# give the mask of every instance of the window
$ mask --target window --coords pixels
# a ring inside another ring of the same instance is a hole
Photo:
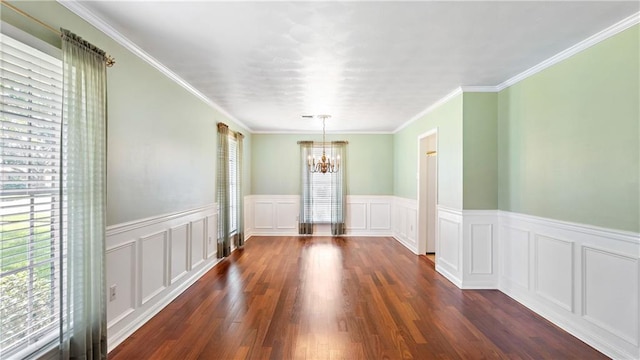
[[[313,221],[316,223],[331,223],[331,190],[332,182],[330,173],[312,173],[310,176],[312,192],[311,191]],[[322,158],[323,148],[314,146],[311,150],[312,155],[317,161]],[[327,149],[326,156],[331,157],[330,149]]]
[[[60,155],[61,151],[62,65],[60,60],[0,33],[0,133],[0,357],[19,357],[57,336],[59,331],[60,269],[64,262],[60,224],[65,224],[60,217],[64,204],[60,197],[62,184]]]
[[[238,153],[238,144],[236,138],[230,135],[229,140],[229,180],[228,178],[230,196],[229,197],[230,217],[229,218],[229,230],[230,234],[235,234],[238,229],[238,220],[237,216],[238,200]]]

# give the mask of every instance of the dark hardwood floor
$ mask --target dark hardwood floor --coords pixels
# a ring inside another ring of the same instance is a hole
[[[109,354],[110,360],[137,359],[490,359],[599,359],[605,356],[542,318],[502,293],[494,290],[460,290],[435,271],[432,263],[425,258],[414,255],[392,238],[342,238],[252,237],[245,246],[217,265],[157,315]]]

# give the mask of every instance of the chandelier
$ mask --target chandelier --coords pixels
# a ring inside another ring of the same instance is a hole
[[[325,138],[325,123],[326,119],[332,117],[329,115],[317,115],[317,117],[322,119],[323,123],[323,138],[322,143],[323,149],[322,156],[318,161],[310,155],[308,157],[308,168],[310,173],[336,173],[339,171],[340,161],[340,157],[338,154],[337,158],[331,159],[326,156],[325,145],[326,145]]]

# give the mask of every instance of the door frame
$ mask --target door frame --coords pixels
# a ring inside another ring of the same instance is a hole
[[[427,212],[426,205],[427,194],[421,191],[422,186],[422,182],[427,180],[421,177],[422,169],[422,156],[426,155],[421,153],[421,142],[426,138],[433,135],[436,135],[436,151],[439,152],[439,138],[438,134],[439,128],[436,127],[418,136],[417,143],[417,149],[418,153],[417,162],[417,220],[417,248],[418,254],[423,255],[426,253],[427,244],[426,227],[426,223],[422,220],[426,212]],[[438,187],[439,189],[438,179],[440,171],[440,162],[437,160],[436,167],[436,212],[437,214],[438,200]],[[435,247],[436,257],[439,250],[439,241],[437,221],[435,221]]]

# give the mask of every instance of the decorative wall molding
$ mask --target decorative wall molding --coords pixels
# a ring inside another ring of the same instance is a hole
[[[244,198],[245,228],[245,237],[256,236],[298,236],[298,223],[300,200],[300,195],[249,195]],[[392,202],[392,196],[382,196],[348,195],[346,201],[346,223],[347,231],[346,236],[392,236],[391,222]],[[315,227],[313,236],[331,236],[330,227],[325,224],[320,224]]]
[[[461,210],[439,205],[437,211],[436,270],[461,289],[498,289],[612,358],[640,358],[640,234],[497,210]],[[402,238],[406,219],[394,219],[394,235],[399,242],[406,245]],[[416,207],[415,200],[395,198],[394,202],[411,206]]]
[[[397,197],[393,197],[393,203],[391,221],[393,225],[393,237],[415,254],[418,254],[417,231],[417,201],[414,199],[409,199]]]
[[[613,358],[635,359],[640,358],[640,234],[629,232],[503,211],[498,211],[500,268],[499,289],[529,308],[605,354]]]
[[[436,270],[438,271],[459,287],[463,288],[463,242],[463,215],[461,210],[439,205],[437,207],[436,236]]]
[[[116,30],[109,24],[100,17],[96,15],[79,2],[73,1],[55,0],[60,4],[83,19],[96,28],[101,31],[129,51],[144,61],[195,96],[219,112],[235,122],[235,123],[251,132],[251,129],[237,119],[194,87],[164,65],[159,61],[140,48],[139,46]]]
[[[640,11],[599,32],[558,53],[523,72],[507,80],[496,86],[496,91],[500,91],[517,83],[560,62],[585,50],[592,46],[609,38],[639,23],[640,23]]]
[[[496,210],[460,210],[438,205],[436,237],[436,270],[459,287],[465,289],[498,289],[612,358],[640,358],[640,234]],[[110,227],[107,239],[107,288],[116,283],[118,289],[116,300],[108,302],[108,331],[109,349],[114,348],[215,265],[216,205],[165,215],[165,222],[159,217]],[[347,202],[351,218],[348,222],[348,236],[391,236],[416,254],[417,200],[389,196],[349,196]],[[274,235],[297,236],[297,215],[299,200],[297,195],[276,196],[252,195],[245,197],[245,231],[246,235]],[[260,223],[263,228],[255,229],[255,215],[266,217]],[[162,261],[144,263],[149,256]],[[321,229],[317,235],[324,236],[326,231]]]
[[[106,236],[109,237],[116,235],[123,232],[127,232],[161,223],[175,219],[185,217],[190,215],[208,211],[214,205],[208,205],[190,209],[146,218],[129,222],[107,226],[106,231]]]
[[[438,100],[419,113],[395,129],[392,133],[396,134],[414,122],[435,110],[436,109],[450,100],[454,98],[458,95],[462,94],[463,90],[462,87],[457,87],[443,97]]]
[[[106,294],[110,293],[109,288],[116,286],[116,297],[107,301],[107,326],[109,351],[114,348],[179,295],[219,261],[216,256],[217,207],[215,203],[207,206],[112,226],[107,229],[106,246]]]
[[[528,69],[512,77],[497,85],[477,86],[459,86],[395,129],[392,133],[397,133],[411,124],[463,92],[498,92],[503,90],[570,57],[629,28],[640,23],[640,11],[601,31],[558,53]]]

